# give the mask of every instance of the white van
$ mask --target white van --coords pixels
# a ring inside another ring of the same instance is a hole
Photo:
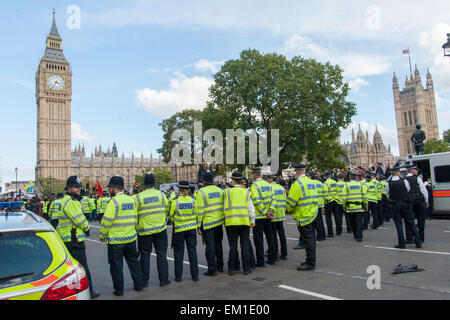
[[[417,165],[423,176],[424,181],[431,177],[433,193],[433,201],[434,213],[445,214],[450,214],[450,152],[445,153],[431,154],[425,155],[413,156],[406,161],[403,165],[409,165],[413,164]]]

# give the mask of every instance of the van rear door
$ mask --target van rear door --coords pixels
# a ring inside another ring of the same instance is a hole
[[[450,155],[440,157],[435,157],[431,158],[431,161],[433,188],[434,211],[446,212],[450,213]]]

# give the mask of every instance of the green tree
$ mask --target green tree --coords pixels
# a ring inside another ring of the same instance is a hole
[[[260,132],[264,128],[268,133],[268,151],[271,143],[270,129],[279,129],[280,139],[280,170],[306,158],[309,164],[320,169],[338,163],[343,151],[338,142],[340,129],[349,125],[352,117],[357,113],[354,104],[346,100],[349,90],[348,83],[343,81],[343,70],[338,66],[334,66],[329,63],[323,64],[311,59],[305,59],[299,56],[288,60],[285,56],[276,54],[262,54],[256,50],[245,50],[240,54],[240,59],[227,61],[214,77],[215,83],[210,89],[210,101],[204,111],[204,119],[209,119],[208,126],[220,129],[225,134],[225,128],[230,129],[256,130]]]
[[[214,83],[209,90],[210,100],[203,111],[187,110],[176,114],[160,124],[164,133],[164,142],[162,148],[158,150],[167,162],[171,160],[171,152],[176,143],[170,140],[175,129],[188,129],[193,137],[193,122],[202,120],[203,132],[212,128],[220,130],[226,141],[226,129],[241,129],[247,133],[254,131],[260,134],[265,130],[267,131],[267,149],[271,151],[271,129],[279,129],[280,147],[279,152],[280,170],[305,159],[311,166],[321,169],[344,165],[341,161],[344,151],[338,141],[340,129],[348,126],[356,112],[355,104],[346,100],[349,90],[348,83],[343,81],[343,70],[338,66],[334,66],[329,63],[323,64],[313,59],[305,59],[299,56],[288,60],[285,56],[276,54],[263,54],[256,50],[243,50],[239,59],[226,61],[220,71],[214,75]],[[237,168],[243,173],[248,165],[214,165],[207,166],[203,163],[202,168],[208,168],[216,174],[224,174],[227,169]],[[248,164],[249,144],[246,143],[246,156]],[[226,147],[222,152],[226,160]],[[234,152],[235,160],[237,164],[237,152]],[[205,142],[193,141],[197,145]],[[261,162],[254,165],[260,166]]]
[[[444,131],[443,136],[443,140],[450,144],[450,129],[446,129],[448,130]]]
[[[65,187],[66,185],[66,181],[64,180],[60,180],[52,178],[42,178],[38,179],[38,186],[39,192],[42,197],[48,197],[52,195],[56,194],[60,192],[64,192]]]
[[[163,168],[155,168],[153,172],[154,175],[157,183],[156,188],[157,186],[158,189],[161,184],[166,184],[173,183],[174,179],[171,170]],[[135,180],[139,185],[139,189],[138,187],[139,192],[143,191],[144,189],[142,185],[144,178],[145,174],[152,171],[150,170],[152,169],[147,169],[142,171],[142,175],[137,175],[135,176]]]
[[[449,143],[443,140],[432,139],[425,141],[424,148],[424,154],[429,154],[446,152],[450,151],[449,147]]]

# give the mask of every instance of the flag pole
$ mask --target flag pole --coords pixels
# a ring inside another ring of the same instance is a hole
[[[408,50],[409,60],[410,72],[412,75],[412,66],[411,62],[410,49],[408,45]]]

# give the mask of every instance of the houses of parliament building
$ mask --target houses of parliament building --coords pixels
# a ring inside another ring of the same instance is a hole
[[[100,145],[89,156],[86,152],[85,147],[80,145],[72,151],[71,132],[72,71],[70,63],[65,57],[63,51],[63,41],[58,31],[55,19],[55,13],[53,13],[53,19],[50,31],[47,37],[45,53],[40,61],[36,75],[37,130],[37,161],[35,171],[36,182],[41,178],[51,178],[64,180],[73,175],[77,175],[83,180],[90,180],[93,185],[98,180],[102,186],[106,186],[111,176],[118,175],[124,178],[126,188],[132,188],[135,183],[135,175],[141,175],[143,170],[159,168],[171,169],[173,177],[179,180],[197,181],[198,166],[177,167],[162,161],[161,156],[157,158],[143,156],[126,158],[123,153],[120,157],[115,143],[111,149],[106,150]]]

